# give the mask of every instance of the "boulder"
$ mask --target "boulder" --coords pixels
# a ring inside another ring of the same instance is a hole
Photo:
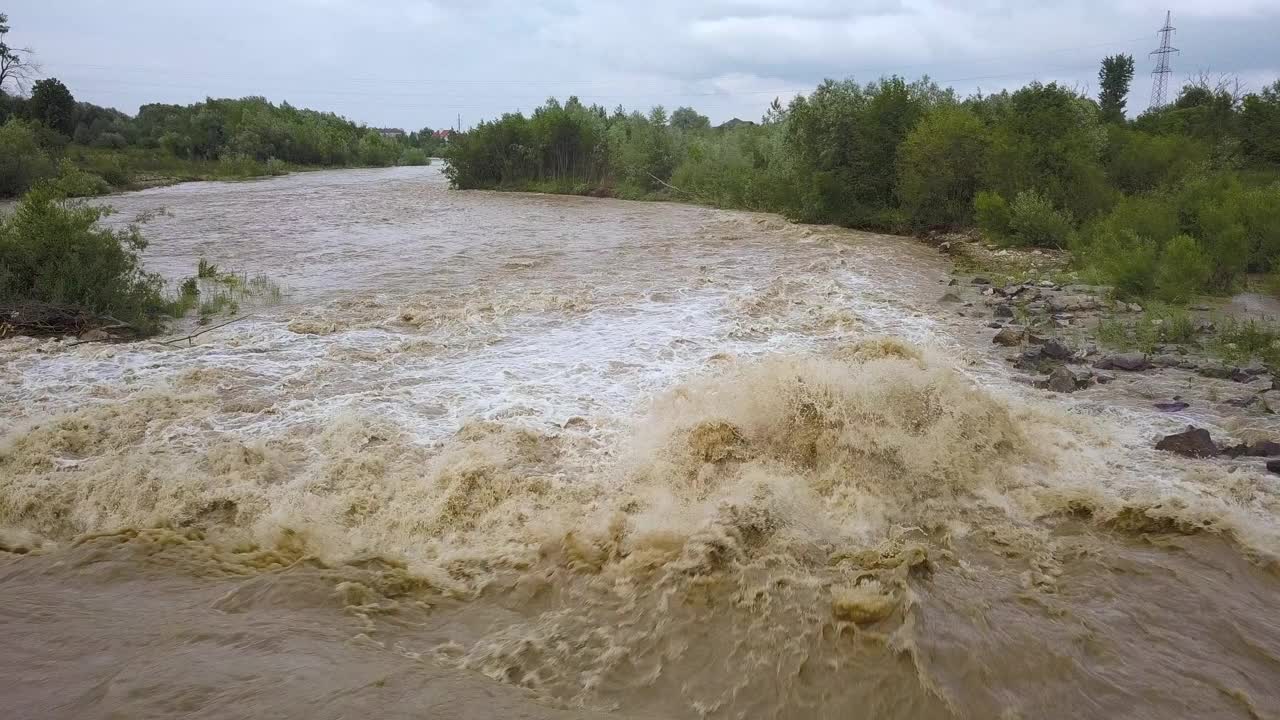
[[[1133,372],[1149,369],[1151,365],[1144,354],[1139,352],[1129,352],[1105,356],[1095,363],[1094,367],[1098,369],[1109,369]]]
[[[996,321],[992,321],[987,324],[987,328],[998,329],[1003,327],[1003,323]]]
[[[1051,391],[1063,393],[1070,393],[1079,389],[1079,383],[1074,373],[1069,369],[1064,366],[1060,366],[1051,372],[1046,383],[1045,387]]]
[[[1197,374],[1206,377],[1218,379],[1230,379],[1237,373],[1238,368],[1213,361],[1199,365],[1196,369]]]
[[[1022,343],[1025,336],[1025,330],[1011,326],[1006,326],[999,331],[993,338],[992,343],[1007,347],[1015,347]]]
[[[1098,310],[1102,306],[1097,298],[1089,295],[1075,294],[1077,295],[1063,295],[1051,296],[1048,300],[1049,307],[1055,312],[1086,311]]]
[[[1273,457],[1280,456],[1280,443],[1268,440],[1261,440],[1248,443],[1242,443],[1222,449],[1223,453],[1232,457]]]
[[[1062,342],[1056,339],[1048,339],[1040,344],[1043,355],[1053,359],[1065,361],[1073,356],[1074,352]]]
[[[1259,397],[1263,403],[1264,408],[1270,413],[1280,413],[1280,391],[1274,390],[1269,390],[1260,394]]]
[[[956,293],[952,292],[946,292],[939,300],[940,303],[957,303],[961,301],[961,299]]]
[[[971,283],[975,285],[990,285],[991,281],[984,277],[979,276],[971,279]]]
[[[1266,469],[1273,473],[1280,474],[1280,459],[1273,459],[1266,462]]]
[[[1189,427],[1186,431],[1166,436],[1160,439],[1155,446],[1156,449],[1173,453],[1187,457],[1201,458],[1218,456],[1220,450],[1213,441],[1209,432],[1201,428]]]
[[[1186,409],[1190,406],[1188,403],[1178,400],[1167,402],[1160,402],[1154,403],[1154,407],[1161,412],[1178,412]]]
[[[995,307],[994,312],[994,316],[998,318],[1010,318],[1014,317],[1014,311],[1007,305],[1003,304]]]

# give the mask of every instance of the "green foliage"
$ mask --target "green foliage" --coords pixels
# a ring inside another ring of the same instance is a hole
[[[1032,83],[1009,96],[1008,101],[994,109],[991,150],[987,155],[983,176],[984,186],[1008,197],[1015,197],[1020,191],[1034,188],[1045,195],[1055,206],[1067,210],[1075,217],[1086,219],[1107,208],[1112,200],[1112,191],[1107,185],[1101,157],[1106,141],[1105,131],[1099,123],[1097,110],[1091,101],[1055,84]]]
[[[431,160],[425,151],[420,148],[412,147],[403,151],[399,160],[399,164],[403,166],[430,166]]]
[[[37,182],[52,175],[55,167],[38,143],[36,134],[29,124],[15,118],[12,118],[0,128],[0,197],[12,197],[21,194]]]
[[[683,132],[695,132],[710,130],[710,121],[708,117],[701,115],[691,107],[681,107],[673,111],[670,118],[670,126],[674,129]]]
[[[898,177],[897,192],[902,208],[917,227],[962,227],[971,224],[979,182],[979,172],[987,147],[987,129],[973,112],[962,107],[946,105],[938,108],[921,120],[901,144],[897,159]]]
[[[1280,166],[1280,79],[1257,94],[1245,96],[1240,114],[1241,150],[1245,162],[1257,166]]]
[[[1178,235],[1168,242],[1161,253],[1159,265],[1154,279],[1157,296],[1167,301],[1177,302],[1189,300],[1194,295],[1204,290],[1213,274],[1213,267],[1209,257],[1204,251],[1197,240],[1187,235]]]
[[[1119,54],[1103,58],[1099,75],[1099,104],[1104,121],[1111,123],[1120,123],[1124,121],[1126,100],[1134,73],[1134,59],[1131,55]]]
[[[1099,323],[1097,335],[1100,343],[1106,347],[1154,353],[1159,345],[1188,343],[1195,340],[1196,330],[1194,321],[1184,309],[1159,303],[1150,303],[1145,311],[1132,322],[1119,319],[1105,319]]]
[[[1013,244],[1043,247],[1065,247],[1073,232],[1073,224],[1070,213],[1056,209],[1049,198],[1033,189],[1020,192],[1009,208],[1009,230],[1006,239]]]
[[[69,198],[90,197],[104,195],[111,192],[111,186],[100,176],[81,170],[71,160],[64,159],[59,166],[58,177],[53,182],[55,188],[64,196]]]
[[[38,303],[82,309],[95,314],[115,317],[145,332],[157,328],[160,315],[170,307],[161,294],[162,282],[158,275],[143,272],[138,254],[147,245],[136,225],[120,230],[100,227],[98,222],[109,210],[98,207],[68,203],[54,187],[43,186],[28,193],[12,214],[0,221],[0,304],[15,305]]]
[[[1198,168],[1207,166],[1211,158],[1210,147],[1202,141],[1182,134],[1158,135],[1137,131],[1119,125],[1108,128],[1108,147],[1105,157],[1106,171],[1112,185],[1123,193],[1144,193],[1175,185]]]
[[[31,118],[48,128],[68,137],[72,135],[76,126],[75,112],[76,106],[73,96],[64,84],[55,78],[38,80],[34,85],[28,108]]]
[[[1009,206],[1004,197],[996,193],[988,191],[981,191],[975,195],[975,215],[978,226],[986,236],[992,239],[999,240],[1008,236],[1011,228],[1011,218]]]

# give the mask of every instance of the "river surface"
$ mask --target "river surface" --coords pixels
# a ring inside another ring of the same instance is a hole
[[[146,225],[146,267],[177,283],[202,259],[281,283],[283,299],[246,301],[247,318],[184,342],[101,345],[16,338],[0,342],[0,705],[11,718],[579,718],[1280,718],[1280,529],[1276,483],[1253,463],[1208,463],[1154,453],[1150,438],[1188,420],[1224,427],[1213,413],[1167,417],[1147,407],[1178,375],[1058,397],[1014,383],[978,321],[937,304],[951,271],[947,259],[908,239],[785,223],[779,217],[668,204],[448,190],[436,167],[301,174],[250,183],[196,183],[112,197],[119,221],[165,209]]]

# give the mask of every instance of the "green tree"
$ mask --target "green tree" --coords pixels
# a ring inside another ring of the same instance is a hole
[[[1103,59],[1099,75],[1100,90],[1099,99],[1103,119],[1107,122],[1119,123],[1124,121],[1126,100],[1134,74],[1134,60],[1131,55],[1117,54]]]
[[[73,136],[75,129],[75,121],[76,103],[71,93],[63,83],[55,78],[48,78],[35,82],[29,104],[29,110],[31,117],[50,129],[68,137]]]
[[[671,113],[670,126],[678,131],[690,132],[710,129],[710,121],[708,117],[700,114],[691,107],[680,107]]]
[[[970,110],[959,106],[945,106],[935,110],[918,123],[900,146],[897,163],[898,178],[897,193],[903,209],[916,227],[957,227],[971,224],[973,217],[974,199],[979,187],[979,177],[988,141],[986,126]]]
[[[15,118],[12,118],[0,128],[0,197],[12,197],[24,192],[37,181],[53,174],[53,164],[40,147],[35,133],[29,124]]]
[[[1280,79],[1259,93],[1247,95],[1244,100],[1240,118],[1242,141],[1241,151],[1246,161],[1256,165],[1265,165],[1280,166]]]

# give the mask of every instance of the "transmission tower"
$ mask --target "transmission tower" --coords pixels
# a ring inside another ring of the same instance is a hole
[[[1166,104],[1169,78],[1172,73],[1170,65],[1170,55],[1180,51],[1170,45],[1175,28],[1171,24],[1171,11],[1167,11],[1164,25],[1159,32],[1161,43],[1159,48],[1149,54],[1156,57],[1156,65],[1152,72],[1153,82],[1150,103],[1150,108],[1155,109],[1162,107]]]

